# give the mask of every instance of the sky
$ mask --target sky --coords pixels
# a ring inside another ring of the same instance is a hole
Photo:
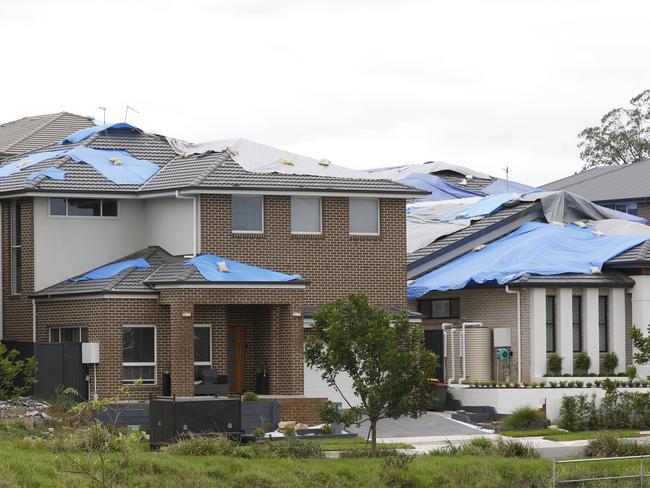
[[[101,124],[105,106],[107,121],[123,121],[126,104],[138,110],[128,114],[128,121],[144,129],[194,142],[242,137],[357,169],[436,160],[463,165],[503,178],[507,166],[511,179],[537,186],[573,173],[581,168],[576,136],[586,126],[597,125],[601,116],[650,86],[650,37],[647,33],[648,1],[546,1],[286,0],[106,0],[0,0],[0,41],[3,63],[0,97],[0,121],[64,110],[94,117]]]

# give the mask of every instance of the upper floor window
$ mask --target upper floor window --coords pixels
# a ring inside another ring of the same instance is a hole
[[[447,298],[445,299],[441,299],[419,300],[418,305],[419,311],[423,316],[423,318],[437,319],[460,318],[460,298]]]
[[[291,197],[291,229],[292,233],[301,234],[320,234],[322,230],[321,223],[321,197]]]
[[[109,199],[62,198],[50,198],[50,216],[57,216],[92,217],[118,217],[118,205],[117,200]]]
[[[21,293],[22,285],[22,232],[21,209],[21,203],[13,199],[10,206],[11,214],[11,293],[16,295]]]
[[[262,195],[232,195],[232,231],[235,232],[263,233],[264,217],[264,213],[263,206],[264,200]]]
[[[380,217],[379,212],[379,199],[373,198],[349,198],[349,230],[350,234],[372,235],[378,235],[380,231],[379,222]]]
[[[636,201],[630,201],[628,202],[624,202],[605,204],[601,205],[604,207],[633,215],[638,215],[638,207]]]
[[[75,327],[59,327],[50,329],[50,342],[88,342],[88,327]]]

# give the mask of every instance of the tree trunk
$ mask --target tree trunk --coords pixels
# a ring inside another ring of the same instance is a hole
[[[374,457],[377,455],[377,421],[372,419],[371,424],[371,451]]]

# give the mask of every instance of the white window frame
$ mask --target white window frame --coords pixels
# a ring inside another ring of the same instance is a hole
[[[79,342],[82,342],[81,331],[82,328],[88,329],[88,327],[86,326],[56,326],[58,327],[53,327],[49,328],[49,342],[52,343],[62,343],[61,338],[61,330],[64,329],[78,329],[78,332]],[[59,341],[52,341],[52,331],[54,330],[58,330],[59,332]]]
[[[233,205],[234,197],[234,193],[231,197],[231,232],[234,234],[263,234],[265,227],[265,199],[263,194],[252,194],[247,196],[257,196],[261,198],[261,230],[237,230],[233,228],[234,218]]]
[[[292,196],[291,199],[291,223],[290,221],[292,235],[322,235],[323,223],[322,197],[301,196]],[[306,199],[308,198],[313,199],[318,199],[319,205],[319,231],[293,231],[293,203],[295,198],[299,198]]]
[[[72,197],[75,199],[84,200],[82,199],[93,200],[100,200],[100,212],[102,215],[98,216],[90,216],[68,215],[68,197],[50,197],[48,200],[48,217],[55,219],[72,219],[95,220],[101,219],[102,220],[111,219],[115,220],[120,218],[121,211],[120,206],[120,200],[116,198],[78,198]],[[53,198],[58,199],[65,199],[65,215],[52,215],[51,202]],[[106,200],[114,200],[116,203],[117,216],[103,216],[103,203]]]
[[[153,386],[157,385],[157,326],[152,324],[135,325],[129,324],[124,324],[122,327],[122,332],[124,328],[154,328],[154,359],[153,363],[149,362],[126,362],[122,361],[122,385],[134,385],[136,380],[125,380],[123,369],[125,367],[132,367],[153,366],[154,369],[153,382],[144,382],[144,378],[142,385]],[[120,338],[122,343],[122,352],[123,350],[123,331]]]
[[[212,324],[194,324],[194,328],[209,328],[209,361],[194,361],[194,366],[212,366],[213,354],[213,346],[212,342],[213,338],[212,333]]]
[[[22,273],[23,263],[21,258],[20,276],[20,280],[17,265],[16,253],[22,254],[22,233],[23,225],[21,211],[22,207],[20,203],[15,200],[12,200],[10,206],[10,248],[11,274],[10,278],[11,282],[11,295],[20,295],[22,292]],[[20,227],[21,231],[21,235],[20,244],[17,244],[17,224],[17,216],[21,218],[21,223]]]
[[[379,236],[381,233],[381,200],[378,198],[354,197],[350,197],[348,200],[348,225],[349,235],[366,236]],[[350,213],[350,202],[353,200],[373,200],[377,202],[377,232],[354,232],[351,230]]]

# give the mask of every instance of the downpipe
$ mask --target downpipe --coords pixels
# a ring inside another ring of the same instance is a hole
[[[505,287],[505,292],[508,294],[515,294],[517,297],[517,362],[517,382],[521,383],[522,372],[521,367],[522,360],[521,356],[521,298],[520,291],[516,290],[511,290],[507,284]]]

